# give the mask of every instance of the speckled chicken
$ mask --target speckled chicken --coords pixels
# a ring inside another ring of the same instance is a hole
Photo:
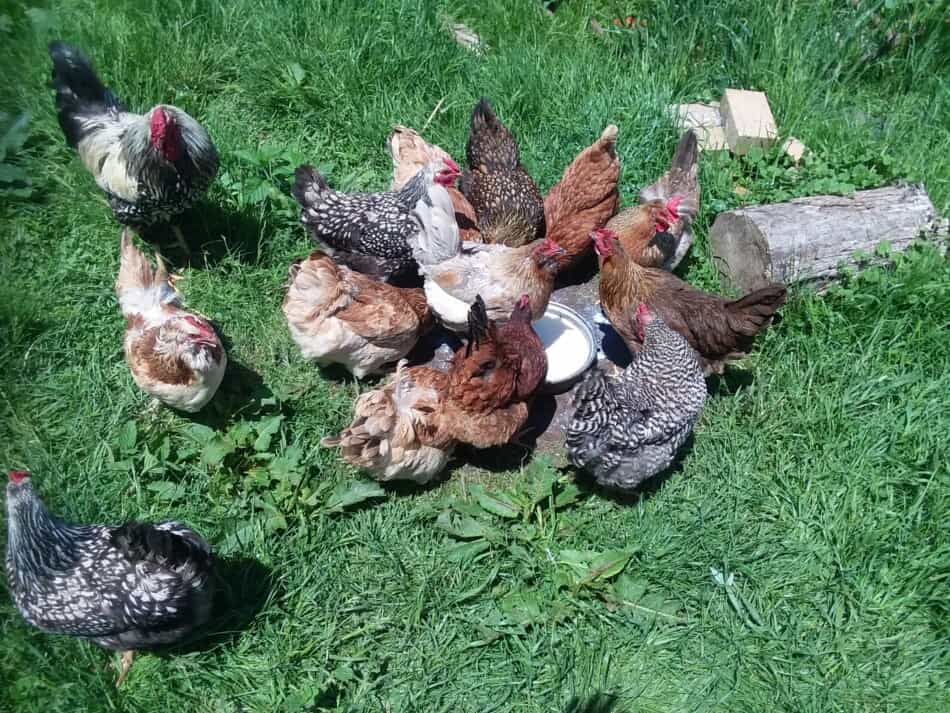
[[[641,265],[672,270],[677,267],[688,251],[693,241],[692,224],[700,207],[700,188],[698,180],[699,149],[695,133],[691,130],[684,133],[679,142],[668,170],[655,182],[639,191],[639,204],[623,210],[606,223],[605,227],[615,233],[629,255]]]
[[[544,205],[539,189],[520,162],[519,149],[510,131],[496,116],[487,100],[483,98],[476,105],[471,116],[470,133],[466,148],[468,170],[463,174],[460,186],[462,192],[474,208],[483,241],[517,247],[545,236],[545,218]]]
[[[172,286],[163,263],[159,259],[157,269],[153,269],[145,256],[134,244],[131,234],[126,229],[121,238],[120,268],[115,287],[122,313],[126,320],[124,347],[127,362],[134,380],[141,389],[168,406],[187,412],[197,412],[209,402],[222,382],[227,366],[227,356],[219,337],[210,323],[202,317],[183,308],[180,296]]]
[[[444,326],[456,332],[464,332],[468,327],[469,309],[479,294],[484,300],[490,319],[500,323],[507,320],[522,294],[529,295],[533,319],[541,318],[548,304],[558,269],[558,260],[565,250],[551,240],[543,239],[515,248],[503,245],[462,242],[453,214],[438,205],[429,206],[420,200],[414,213],[422,228],[410,241],[413,254],[425,279],[424,289],[429,304]]]
[[[428,143],[414,130],[405,126],[395,125],[388,138],[387,144],[393,163],[394,174],[390,190],[399,190],[420,170],[434,161],[451,159],[448,153],[436,145]],[[452,185],[445,185],[446,189],[452,201],[462,240],[481,242],[480,232],[477,225],[477,218],[472,206],[459,189]]]
[[[52,79],[59,122],[68,144],[77,149],[82,162],[105,193],[116,219],[122,224],[141,231],[155,224],[168,223],[188,208],[207,190],[218,170],[218,154],[206,130],[188,114],[173,105],[157,105],[143,115],[129,112],[118,98],[97,77],[88,58],[78,49],[58,40],[49,45],[49,53],[53,63]],[[189,251],[179,228],[171,225],[183,249]]]
[[[306,358],[313,359],[320,365],[341,364],[358,378],[381,371],[384,366],[395,364],[413,348],[421,335],[434,325],[434,318],[421,288],[400,288],[337,264],[323,252],[315,251],[307,257],[296,261],[291,267],[282,308],[292,337]]]
[[[446,186],[452,186],[459,175],[458,166],[448,158],[429,163],[398,191],[374,193],[345,193],[331,189],[322,175],[313,166],[301,165],[296,170],[293,194],[302,208],[301,220],[317,243],[324,246],[336,261],[358,271],[385,279],[413,275],[416,266],[407,240],[421,228],[411,214],[417,203],[437,204],[454,213]]]
[[[682,336],[670,328],[641,303],[636,310],[635,320],[643,346],[629,366],[616,376],[610,376],[601,369],[592,370],[574,395],[575,410],[567,430],[567,448],[570,460],[577,467],[585,469],[602,485],[611,489],[630,490],[671,466],[678,451],[686,441],[700,415],[707,393],[704,377],[693,351]]]
[[[211,611],[214,588],[212,548],[197,534],[182,523],[166,521],[153,524],[132,522],[121,525],[79,525],[66,523],[48,512],[26,471],[11,471],[6,491],[7,531],[6,568],[9,587],[16,606],[27,622],[46,632],[64,634],[90,640],[106,648],[123,652],[121,672],[117,684],[121,684],[128,672],[135,651],[177,643],[207,621]]]

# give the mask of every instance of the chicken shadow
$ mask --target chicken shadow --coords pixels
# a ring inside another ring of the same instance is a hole
[[[625,713],[624,711],[616,709],[617,704],[619,701],[617,696],[613,694],[602,692],[598,692],[587,696],[574,696],[569,700],[564,709],[564,713]]]
[[[231,210],[205,199],[178,218],[175,224],[180,228],[191,255],[186,254],[178,243],[170,224],[158,225],[144,232],[143,238],[157,247],[168,261],[177,266],[189,263],[193,266],[214,265],[230,255],[244,263],[255,263],[260,256],[265,240],[263,227],[257,219],[245,211]]]
[[[207,407],[194,414],[184,414],[194,422],[202,424],[217,430],[225,428],[235,415],[244,412],[254,412],[262,409],[264,401],[271,401],[275,398],[272,390],[268,387],[259,373],[235,360],[229,360],[224,377],[218,391]],[[286,404],[281,404],[281,408],[289,418]]]
[[[507,444],[484,449],[480,449],[467,445],[463,445],[457,449],[457,454],[465,464],[492,472],[503,472],[522,467],[532,456],[539,446],[538,441],[552,425],[558,408],[557,397],[552,394],[539,394],[532,402],[527,419],[520,432]]]
[[[274,579],[272,570],[254,558],[238,555],[216,559],[215,580],[216,587],[209,621],[184,642],[158,651],[159,655],[174,655],[209,650],[222,644],[227,644],[239,638],[266,604],[274,588]]]
[[[733,368],[728,366],[723,374],[714,374],[707,377],[707,389],[709,394],[714,396],[719,395],[726,397],[734,395],[751,386],[754,382],[754,376],[752,372],[744,369]]]

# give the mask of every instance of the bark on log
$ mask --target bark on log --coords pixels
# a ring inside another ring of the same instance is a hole
[[[926,238],[945,244],[948,230],[947,220],[939,217],[923,186],[919,184],[900,184],[883,188],[856,192],[853,196],[818,196],[796,199],[786,203],[754,206],[719,214],[710,230],[710,242],[714,261],[728,286],[744,292],[775,282],[787,284],[803,281],[826,282],[836,277],[840,263],[855,265],[853,254],[858,249],[870,254],[883,241],[887,241],[892,249],[903,250],[915,239]]]

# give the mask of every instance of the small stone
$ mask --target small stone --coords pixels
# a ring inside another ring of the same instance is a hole
[[[800,162],[807,148],[801,141],[793,137],[789,137],[782,145],[782,150],[797,164]]]
[[[726,89],[721,101],[720,108],[725,128],[726,139],[732,151],[736,154],[746,154],[754,145],[766,150],[777,138],[777,127],[766,96],[763,92],[732,89]]]

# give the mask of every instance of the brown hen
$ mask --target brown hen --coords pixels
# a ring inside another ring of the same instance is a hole
[[[559,269],[569,268],[591,251],[590,232],[603,226],[615,213],[619,204],[618,182],[620,170],[620,162],[616,152],[617,126],[609,125],[598,140],[578,154],[564,172],[560,180],[549,192],[544,200],[545,218],[547,229],[547,237],[563,247],[566,251],[559,259]]]
[[[504,244],[513,247],[526,244],[545,235],[545,217],[543,201],[539,190],[520,162],[518,147],[511,133],[496,116],[487,100],[482,98],[472,112],[470,133],[466,147],[468,170],[462,175],[461,190],[474,209],[483,242]]]
[[[776,284],[760,289],[737,300],[731,300],[696,289],[666,270],[641,266],[632,259],[613,232],[605,228],[592,234],[600,265],[600,303],[608,319],[633,352],[639,351],[641,343],[636,329],[635,312],[637,305],[642,302],[658,315],[669,327],[683,335],[694,350],[705,373],[722,373],[725,362],[745,356],[750,350],[756,335],[768,327],[775,312],[786,302],[786,287]]]

